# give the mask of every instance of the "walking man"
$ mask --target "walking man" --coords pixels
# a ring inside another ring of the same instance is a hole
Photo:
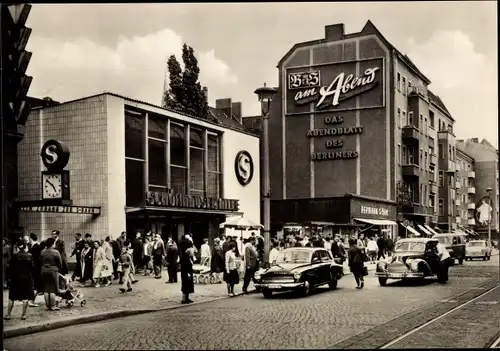
[[[161,278],[162,270],[162,263],[163,257],[165,254],[165,248],[162,240],[161,239],[159,234],[154,234],[154,241],[152,253],[153,255],[153,262],[155,277],[155,279],[159,279]]]
[[[245,269],[244,281],[242,289],[245,294],[249,294],[247,290],[251,280],[254,280],[254,275],[258,268],[258,256],[257,251],[255,247],[255,237],[251,237],[245,248],[244,258],[246,271]]]
[[[42,292],[41,277],[41,249],[40,245],[37,240],[38,238],[35,233],[30,233],[30,247],[29,252],[32,256],[33,264],[33,268],[32,272],[34,285],[33,300],[29,302],[29,307],[38,307],[35,301],[37,295]]]
[[[81,233],[76,233],[75,236],[75,245],[70,257],[76,256],[76,266],[71,278],[73,282],[77,276],[79,280],[83,277],[81,263],[81,253],[85,245]]]
[[[384,235],[381,236],[377,238],[377,243],[378,251],[377,260],[380,260],[381,258],[385,259],[385,253],[384,255],[386,248],[386,240]]]
[[[60,272],[63,276],[64,275],[68,274],[67,257],[65,249],[65,243],[63,240],[59,239],[60,233],[61,232],[57,230],[53,230],[52,233],[52,237],[55,239],[54,248],[60,253],[62,264]]]

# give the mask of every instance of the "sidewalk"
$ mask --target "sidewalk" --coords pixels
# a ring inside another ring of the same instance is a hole
[[[74,287],[81,290],[87,302],[85,306],[81,307],[78,301],[70,310],[62,305],[60,311],[46,312],[43,296],[38,296],[36,301],[40,307],[29,307],[26,321],[21,321],[21,302],[15,302],[11,320],[4,320],[4,338],[12,337],[69,326],[99,321],[114,318],[185,306],[180,304],[181,296],[180,280],[177,284],[166,284],[167,275],[165,270],[162,279],[155,279],[151,276],[145,277],[139,274],[135,277],[140,281],[133,285],[133,291],[128,293],[122,293],[118,290],[120,286],[116,280],[110,286],[97,288],[89,287],[79,287],[82,285],[75,282]],[[200,303],[227,298],[226,283],[220,284],[195,284],[195,292],[191,297],[195,303]],[[243,276],[240,272],[240,282],[235,288],[235,294],[242,294]],[[6,314],[8,301],[8,291],[4,291],[3,299],[4,303],[4,315]],[[376,264],[365,263],[369,271],[376,270]],[[344,262],[344,275],[351,274],[346,262]],[[249,291],[253,291],[253,284],[250,282]]]
[[[166,284],[167,277],[166,270],[160,280],[150,276],[135,275],[139,282],[133,285],[133,291],[128,293],[120,293],[118,281],[114,281],[110,286],[97,288],[89,287],[81,287],[80,283],[75,282],[74,287],[81,290],[87,302],[83,308],[77,301],[71,310],[62,305],[60,310],[50,312],[46,310],[43,296],[38,296],[36,301],[40,307],[28,307],[27,320],[23,322],[20,318],[21,314],[21,303],[16,301],[12,314],[12,320],[4,320],[4,337],[10,337],[67,326],[91,322],[123,316],[143,313],[165,309],[180,307],[181,296],[180,273],[178,283]],[[207,302],[227,297],[226,283],[220,284],[209,284],[203,285],[195,284],[195,293],[190,296],[195,303]],[[8,297],[8,291],[4,291],[3,299],[4,303],[4,317],[7,311]],[[242,275],[240,282],[235,288],[235,293],[239,295],[242,291]],[[254,290],[251,282],[249,291]]]

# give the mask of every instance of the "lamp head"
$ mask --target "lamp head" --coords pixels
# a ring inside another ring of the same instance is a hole
[[[273,98],[277,91],[274,88],[265,86],[267,85],[264,82],[264,86],[255,90],[254,93],[258,95],[258,100],[261,102],[270,102],[274,99]]]

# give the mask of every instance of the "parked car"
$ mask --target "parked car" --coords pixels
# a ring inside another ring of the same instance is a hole
[[[465,252],[466,236],[462,234],[452,233],[441,233],[433,236],[432,239],[437,239],[440,243],[444,244],[449,252],[452,259],[457,260],[459,264],[463,264],[465,257]]]
[[[295,247],[285,249],[279,253],[276,261],[272,262],[269,268],[254,275],[257,282],[254,286],[267,298],[271,297],[274,292],[280,291],[295,290],[299,291],[304,295],[308,295],[312,288],[327,284],[332,290],[337,288],[338,280],[342,278],[343,274],[343,266],[335,262],[331,254],[328,250],[322,248],[306,247]]]
[[[415,279],[419,280],[436,278],[439,280],[442,278],[438,276],[439,260],[437,249],[438,240],[427,238],[408,238],[399,240],[395,245],[395,251],[390,261],[380,261],[377,265],[375,275],[378,279],[381,286],[386,286],[388,279]]]
[[[490,260],[492,252],[492,247],[490,243],[486,240],[475,240],[469,241],[466,245],[466,253],[465,260],[471,260],[475,258],[481,258],[486,261],[486,260]]]

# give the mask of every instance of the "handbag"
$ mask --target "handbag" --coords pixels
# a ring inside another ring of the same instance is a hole
[[[120,263],[118,263],[117,268],[117,272],[122,272],[123,271],[122,264]]]
[[[366,266],[363,266],[362,276],[363,274],[363,276],[367,276],[368,274],[368,270]]]

